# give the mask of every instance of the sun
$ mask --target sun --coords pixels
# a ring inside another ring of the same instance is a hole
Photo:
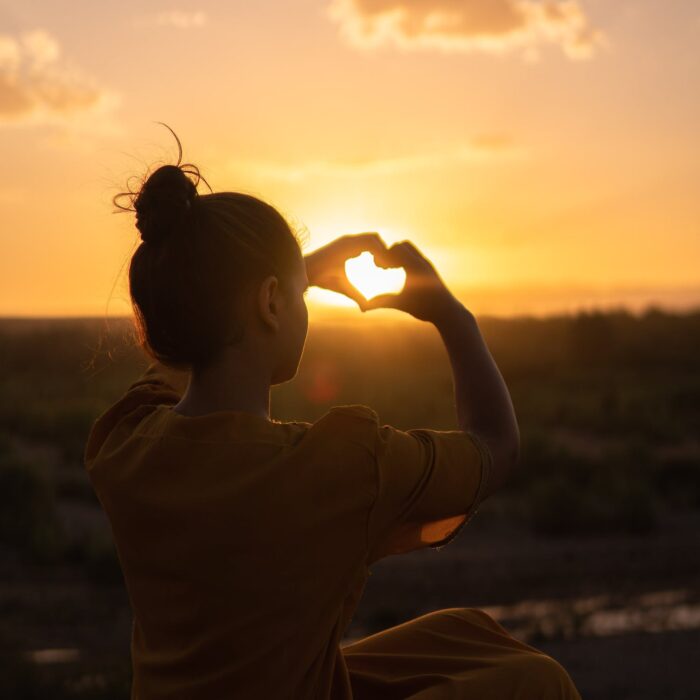
[[[346,261],[345,266],[346,275],[350,282],[368,299],[380,294],[391,293],[400,293],[405,283],[406,273],[403,268],[380,268],[375,265],[372,253],[366,251],[357,256]]]

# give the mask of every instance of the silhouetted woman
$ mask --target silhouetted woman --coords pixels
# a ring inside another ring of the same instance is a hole
[[[288,699],[580,698],[565,670],[551,657],[515,639],[483,611],[467,608],[440,609],[343,647],[339,644],[360,598],[372,564],[382,557],[449,543],[486,498],[504,483],[518,460],[519,432],[509,394],[471,313],[450,293],[429,261],[407,240],[387,248],[377,233],[347,235],[304,257],[294,232],[275,208],[252,196],[231,192],[199,194],[197,167],[177,164],[159,167],[131,196],[142,241],[132,258],[129,272],[130,290],[141,341],[152,360],[144,374],[94,423],[85,451],[86,467],[112,528],[133,612],[131,697],[140,700]],[[445,343],[453,370],[459,430],[401,429],[381,424],[375,411],[363,405],[335,406],[315,422],[278,422],[269,416],[270,387],[295,377],[307,334],[306,288],[315,285],[350,295],[364,310],[391,306],[435,326]],[[406,268],[404,291],[366,301],[345,277],[344,262],[367,250],[381,266]]]

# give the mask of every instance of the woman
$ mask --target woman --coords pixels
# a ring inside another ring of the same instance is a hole
[[[131,197],[143,241],[133,255],[129,272],[130,290],[141,342],[153,361],[123,397],[93,423],[84,458],[95,490],[110,521],[134,615],[132,641],[133,699],[207,699],[580,698],[568,675],[555,660],[512,637],[483,611],[455,608],[433,612],[340,648],[341,639],[361,596],[371,565],[378,559],[424,547],[442,547],[454,538],[484,499],[501,487],[518,461],[519,433],[509,394],[471,313],[450,293],[429,261],[408,240],[387,248],[377,233],[344,236],[305,257],[292,230],[277,210],[252,196],[228,192],[199,195],[197,168],[179,165],[158,168]],[[309,325],[304,291],[314,285],[346,293],[365,311],[390,306],[434,325],[445,343],[453,369],[459,430],[399,429],[381,424],[375,411],[363,405],[335,406],[316,422],[278,422],[269,416],[270,387],[295,377]],[[367,300],[344,277],[344,261],[368,250],[380,265],[406,268],[404,291]]]

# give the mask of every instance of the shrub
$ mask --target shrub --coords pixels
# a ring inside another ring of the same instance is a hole
[[[654,476],[654,484],[662,496],[673,506],[700,508],[700,459],[691,457],[677,457],[665,461],[660,467]]]
[[[107,533],[92,532],[82,539],[73,541],[66,550],[66,560],[83,566],[88,576],[96,584],[123,584],[123,577],[116,549],[112,539]]]
[[[590,479],[582,484],[562,476],[537,481],[530,487],[529,498],[531,524],[536,533],[554,536],[601,534],[621,532],[635,534],[644,534],[653,530],[656,524],[652,490],[647,482],[641,479],[631,479],[621,472],[615,473],[593,468]]]
[[[63,539],[63,533],[57,516],[53,494],[50,485],[42,473],[32,465],[10,454],[0,458],[0,543],[12,547],[33,558],[44,561],[53,560],[60,556]]]

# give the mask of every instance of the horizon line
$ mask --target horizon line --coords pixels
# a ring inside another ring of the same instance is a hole
[[[482,313],[472,312],[477,319],[510,321],[530,319],[535,320],[562,319],[588,315],[602,315],[606,316],[625,315],[640,318],[656,313],[672,316],[692,316],[700,314],[700,303],[685,308],[673,308],[657,303],[650,303],[640,308],[634,308],[623,304],[606,306],[582,306],[572,309],[563,309],[537,313],[533,312],[503,313]],[[378,321],[409,322],[420,321],[409,314],[388,308],[377,309],[364,313],[354,307],[334,307],[316,314],[309,313],[309,326],[316,320],[327,321],[364,322],[368,319]],[[131,314],[114,314],[108,315],[84,314],[0,314],[0,324],[4,321],[63,321],[74,320],[97,321],[133,321],[135,317]],[[387,317],[387,313],[391,314],[392,318]]]

